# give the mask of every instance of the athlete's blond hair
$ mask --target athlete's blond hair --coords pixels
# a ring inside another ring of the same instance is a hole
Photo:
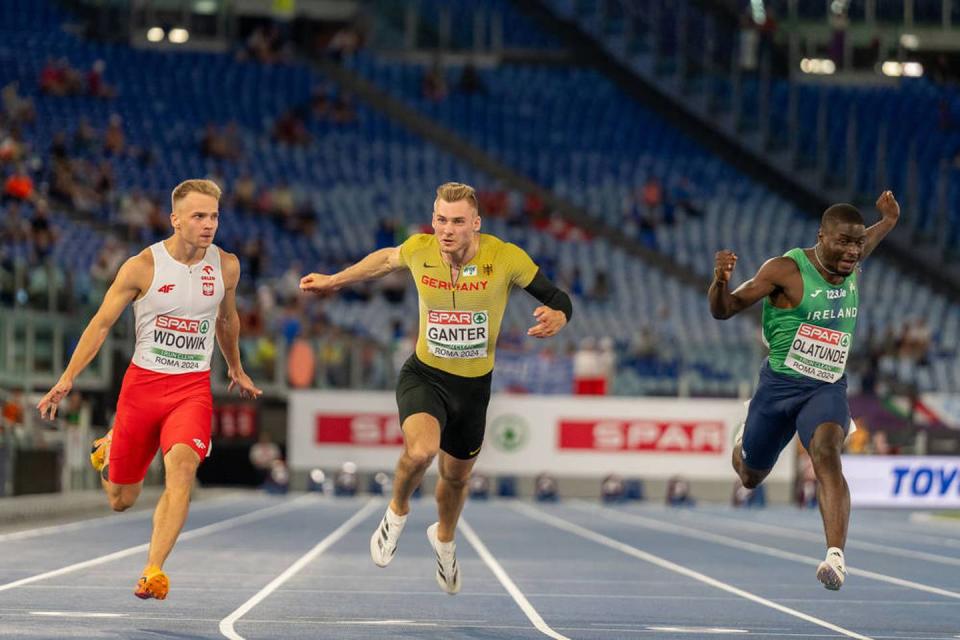
[[[476,212],[479,213],[479,204],[476,192],[474,188],[466,184],[454,182],[449,182],[441,185],[437,188],[434,209],[435,210],[440,200],[451,203],[467,200]]]
[[[171,210],[175,209],[178,202],[185,198],[190,193],[199,193],[214,197],[219,202],[222,192],[219,186],[211,180],[205,179],[189,179],[182,182],[175,187],[171,194]]]

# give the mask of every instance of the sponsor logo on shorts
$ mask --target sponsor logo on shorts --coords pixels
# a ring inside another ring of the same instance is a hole
[[[165,284],[160,287],[156,290],[160,293],[166,294],[172,292],[175,287],[175,284]]]
[[[629,451],[722,454],[724,426],[722,421],[654,420],[621,420],[609,418],[588,420],[576,419],[561,419],[559,423],[559,448],[602,451]]]
[[[523,448],[529,439],[529,426],[523,417],[513,414],[504,414],[494,419],[490,425],[491,436],[494,446],[504,452],[514,452]]]

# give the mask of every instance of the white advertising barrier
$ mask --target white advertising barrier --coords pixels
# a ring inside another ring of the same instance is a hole
[[[942,507],[960,508],[960,457],[866,456],[847,455],[843,457],[843,470],[850,489],[852,504],[856,506],[889,507]]]
[[[599,477],[612,473],[661,479],[680,473],[688,479],[734,480],[730,462],[733,435],[745,415],[744,403],[734,400],[651,398],[603,398],[576,396],[534,396],[494,395],[489,407],[485,442],[476,469],[489,474],[533,475],[543,472],[566,476]],[[328,392],[304,391],[291,394],[288,413],[288,447],[291,466],[295,469],[338,466],[346,460],[356,463],[361,471],[393,470],[403,442],[393,393],[385,392]],[[771,479],[790,480],[793,476],[793,445],[789,446],[771,475]]]

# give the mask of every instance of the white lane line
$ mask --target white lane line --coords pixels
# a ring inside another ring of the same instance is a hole
[[[149,518],[153,516],[153,509],[142,509],[132,513],[118,514],[113,514],[81,520],[0,534],[0,542],[6,542],[27,539],[49,534],[61,534],[101,524],[127,523]],[[209,507],[240,500],[241,496],[234,493],[199,502],[191,506],[191,512],[204,511]]]
[[[847,540],[846,548],[855,548],[883,554],[927,561],[939,564],[947,564],[960,566],[960,558],[882,544],[858,540]],[[736,530],[751,532],[767,532],[781,537],[820,543],[824,540],[822,532],[818,533],[788,529],[774,525],[755,522],[751,522],[747,525],[737,521],[720,516],[724,521],[719,525]]]
[[[459,526],[468,542],[472,545],[481,558],[494,574],[537,630],[547,636],[556,640],[570,640],[566,636],[559,634],[546,624],[544,620],[516,585],[465,519],[461,518]]]
[[[561,518],[545,513],[526,504],[510,504],[513,509],[533,519],[539,520],[553,526],[654,565],[685,576],[764,606],[830,630],[845,636],[862,640],[873,640],[875,639],[844,628],[827,621],[788,607],[720,581],[706,575],[621,542]]]
[[[305,501],[313,501],[312,496],[302,496],[279,505],[261,509],[185,532],[179,536],[178,543],[219,532],[238,525],[261,520],[281,512],[297,508]],[[150,543],[146,543],[53,570],[0,585],[0,592],[83,569],[95,566],[142,552],[148,549]]]
[[[814,566],[818,566],[821,560],[763,545],[752,543],[722,535],[660,521],[642,516],[580,504],[575,506],[582,510],[601,513],[607,518],[641,526],[647,528],[681,535],[748,551]],[[859,568],[848,566],[847,573],[898,586],[956,599],[960,599],[960,592],[953,591]]]
[[[57,617],[78,618],[114,618],[125,617],[129,614],[116,613],[94,612],[73,612],[51,611],[31,611],[30,614],[37,616]]]
[[[283,584],[345,535],[377,508],[380,504],[380,500],[370,500],[357,512],[326,537],[248,600],[219,623],[219,629],[222,635],[233,640],[245,640],[234,629],[234,623],[267,597]]]

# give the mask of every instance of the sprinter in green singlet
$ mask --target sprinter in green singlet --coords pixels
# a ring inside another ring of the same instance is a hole
[[[857,321],[859,293],[857,279],[858,266],[896,225],[901,210],[891,191],[885,191],[875,203],[882,219],[866,229],[862,214],[850,204],[833,204],[823,214],[816,244],[813,248],[795,248],[764,263],[755,276],[731,292],[727,287],[738,256],[728,249],[716,252],[714,278],[708,293],[712,316],[725,320],[763,299],[762,327],[764,341],[769,350],[743,429],[738,433],[733,453],[733,466],[746,488],[756,488],[771,471],[781,451],[797,433],[811,457],[818,482],[817,496],[826,536],[827,556],[817,569],[817,577],[826,588],[838,591],[846,576],[843,552],[846,540],[850,507],[849,491],[841,470],[841,452],[850,422],[845,370]]]

